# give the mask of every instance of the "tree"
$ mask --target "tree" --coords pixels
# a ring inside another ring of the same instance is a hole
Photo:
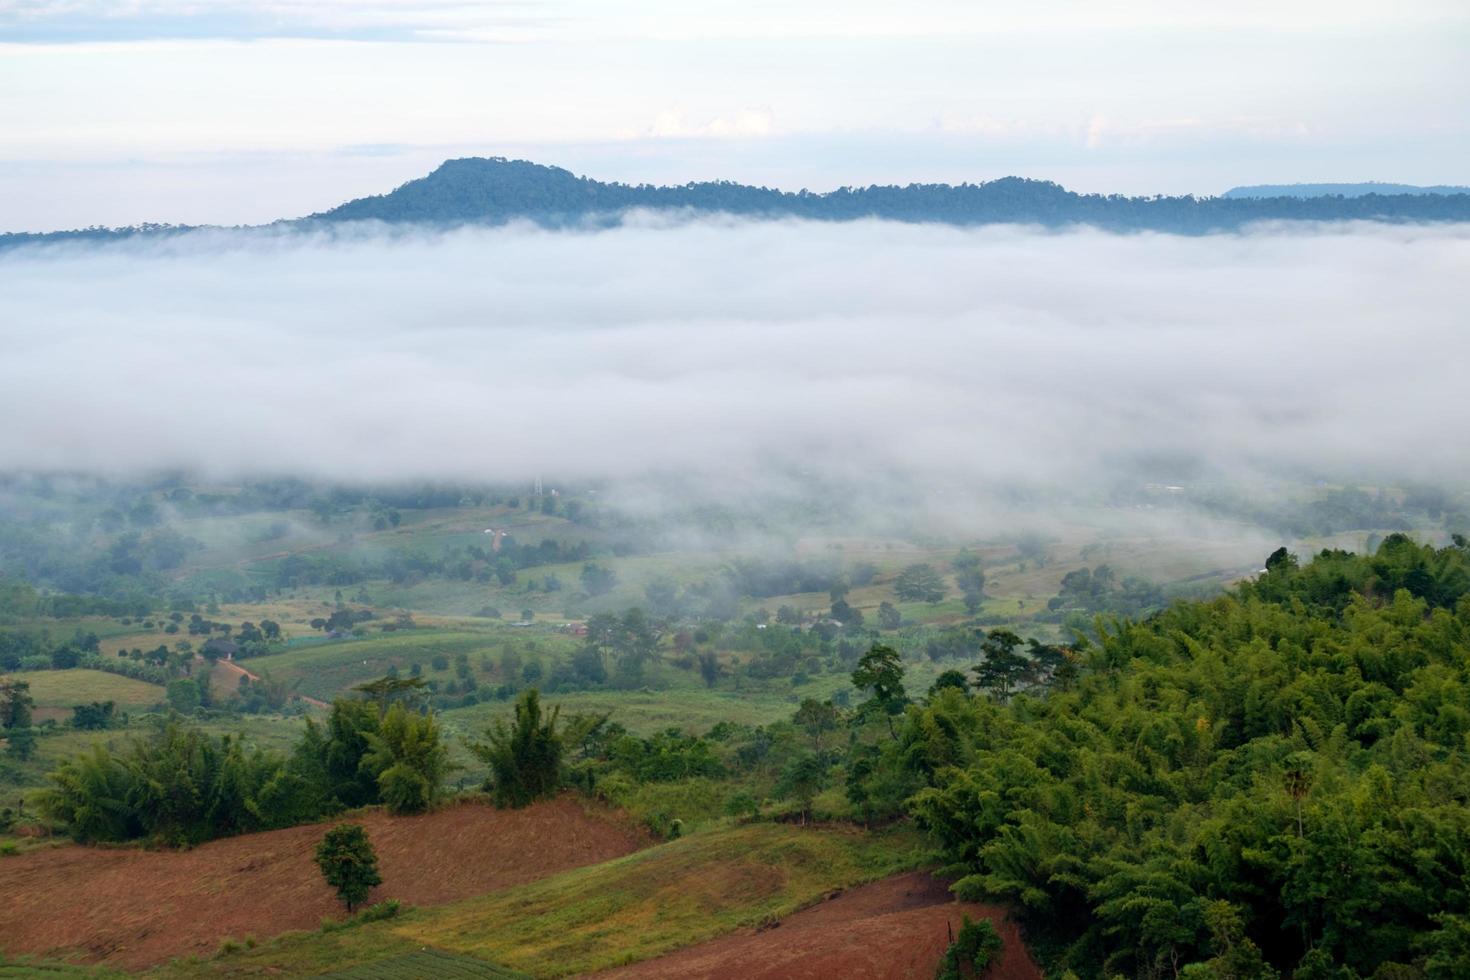
[[[101,702],[94,702],[87,704],[77,705],[73,707],[72,727],[81,730],[98,730],[110,728],[115,718],[115,702],[111,701]],[[242,676],[242,680],[249,679]]]
[[[391,675],[357,685],[352,689],[364,694],[377,705],[380,714],[385,713],[391,703],[402,703],[413,705],[422,694],[427,685],[426,681],[411,672],[410,678],[402,678]]]
[[[904,671],[899,653],[891,647],[879,644],[874,646],[861,657],[851,679],[858,689],[872,692],[869,702],[864,707],[878,710],[887,718],[891,736],[896,737],[891,718],[900,712],[906,697],[902,682]]]
[[[29,693],[30,688],[29,683],[12,679],[0,678],[0,730],[9,731],[14,729],[29,728],[32,722],[33,697]]]
[[[497,806],[519,808],[555,794],[561,786],[564,745],[557,727],[559,707],[543,720],[538,691],[533,688],[522,693],[515,707],[515,721],[513,727],[498,719],[486,732],[486,741],[482,743],[471,742],[467,747],[482,761],[490,766],[491,774],[487,787],[493,794]]]
[[[365,900],[373,887],[383,883],[378,871],[376,854],[362,825],[342,823],[328,831],[316,849],[316,861],[327,883],[334,888],[350,913]]]
[[[168,684],[166,695],[170,705],[173,709],[181,714],[192,714],[200,708],[202,700],[200,687],[192,678],[178,678]]]
[[[908,566],[902,570],[895,582],[895,594],[901,601],[921,601],[933,604],[942,600],[947,592],[942,579],[932,566],[924,563],[919,563]]]
[[[814,798],[822,789],[825,783],[826,771],[817,755],[805,753],[795,758],[784,770],[777,790],[782,797],[796,800],[800,808],[801,822],[805,824],[810,815]]]
[[[23,761],[35,754],[35,732],[31,728],[31,708],[35,708],[35,700],[31,695],[31,686],[23,680],[7,680],[0,676],[0,730],[6,739],[6,754]]]
[[[902,624],[902,617],[897,608],[889,602],[883,601],[879,606],[877,617],[879,628],[885,630],[898,630]]]
[[[981,647],[984,660],[973,669],[977,679],[977,686],[988,690],[1003,703],[1008,700],[1014,686],[1032,667],[1030,660],[1015,650],[1024,642],[1021,637],[1009,630],[997,629],[989,632]]]
[[[952,688],[967,694],[969,690],[969,684],[962,672],[951,668],[944,671],[937,677],[931,686],[928,693],[931,698],[938,692],[947,688]]]
[[[579,579],[584,590],[590,596],[600,596],[610,592],[616,583],[616,575],[609,569],[596,563],[588,562],[582,568]]]
[[[947,949],[935,975],[935,980],[962,980],[984,977],[1003,947],[1003,940],[990,922],[982,919],[977,924],[964,915],[959,933]]]
[[[956,582],[962,594],[966,610],[972,616],[979,612],[983,600],[986,579],[983,570],[978,566],[978,558],[974,564],[959,565],[957,560],[955,576]]]
[[[838,727],[839,713],[837,709],[830,701],[824,702],[808,697],[802,701],[793,718],[794,723],[812,737],[814,751],[820,756],[822,749],[821,742],[823,733],[834,731]]]
[[[724,668],[720,663],[717,653],[713,651],[700,651],[697,656],[698,665],[701,677],[708,688],[713,688],[718,682],[724,672]]]
[[[381,719],[378,731],[367,735],[368,751],[363,757],[361,765],[375,773],[379,796],[390,812],[397,814],[421,812],[427,809],[437,797],[442,781],[449,767],[447,751],[438,725],[433,715],[413,713],[400,703],[391,706]]]

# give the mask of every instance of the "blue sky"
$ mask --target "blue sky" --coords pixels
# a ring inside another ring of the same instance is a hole
[[[793,188],[911,180],[984,180],[1012,173],[1054,179],[1079,190],[1213,194],[1237,183],[1374,179],[1424,183],[1470,183],[1470,5],[1459,0],[1155,2],[766,2],[364,0],[124,0],[0,0],[0,228],[11,231],[144,221],[253,222],[315,210],[419,176],[446,157],[473,154],[524,156],[608,179],[668,181],[722,177]]]

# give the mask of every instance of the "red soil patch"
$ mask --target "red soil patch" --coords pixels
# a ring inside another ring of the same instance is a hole
[[[907,873],[853,889],[793,915],[773,927],[728,935],[661,957],[596,975],[603,980],[829,980],[838,977],[848,980],[931,980],[953,932],[957,933],[964,917],[989,919],[1005,941],[1002,956],[986,977],[995,980],[1042,980],[1042,972],[1031,957],[1015,925],[1006,918],[1004,910],[992,906],[955,902],[944,883],[924,873]]]
[[[189,851],[152,852],[72,846],[34,851],[0,860],[0,950],[10,954],[77,955],[124,969],[153,965],[178,956],[213,953],[224,938],[268,937],[293,929],[315,929],[324,916],[340,917],[343,909],[313,863],[314,850],[329,823],[213,841]],[[519,810],[500,811],[484,804],[466,803],[416,817],[393,817],[374,811],[350,820],[365,825],[378,855],[382,884],[370,900],[391,898],[415,905],[434,905],[513,886],[565,870],[625,855],[649,843],[647,835],[565,797]]]

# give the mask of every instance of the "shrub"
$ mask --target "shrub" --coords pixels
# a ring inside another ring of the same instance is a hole
[[[935,975],[935,980],[974,980],[984,976],[995,960],[1003,945],[1003,941],[989,921],[973,922],[965,916],[959,934],[947,949]]]

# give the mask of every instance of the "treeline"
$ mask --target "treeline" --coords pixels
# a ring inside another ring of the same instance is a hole
[[[270,582],[277,589],[289,589],[311,585],[350,586],[374,580],[385,580],[400,584],[432,578],[488,583],[493,581],[505,587],[515,584],[519,570],[545,565],[586,561],[592,550],[586,541],[569,544],[546,538],[537,544],[523,544],[506,535],[498,550],[477,545],[447,548],[435,556],[420,552],[405,552],[374,556],[350,553],[326,553],[292,554],[275,564]]]
[[[40,797],[41,810],[80,842],[111,842],[143,839],[171,846],[196,844],[208,839],[314,821],[341,810],[380,803],[396,814],[426,810],[441,794],[449,756],[435,716],[412,710],[380,685],[377,699],[338,699],[324,724],[308,719],[303,736],[289,754],[250,748],[236,736],[211,736],[176,719],[159,722],[157,730],[113,752],[102,745],[67,761],[50,775],[52,786]]]

